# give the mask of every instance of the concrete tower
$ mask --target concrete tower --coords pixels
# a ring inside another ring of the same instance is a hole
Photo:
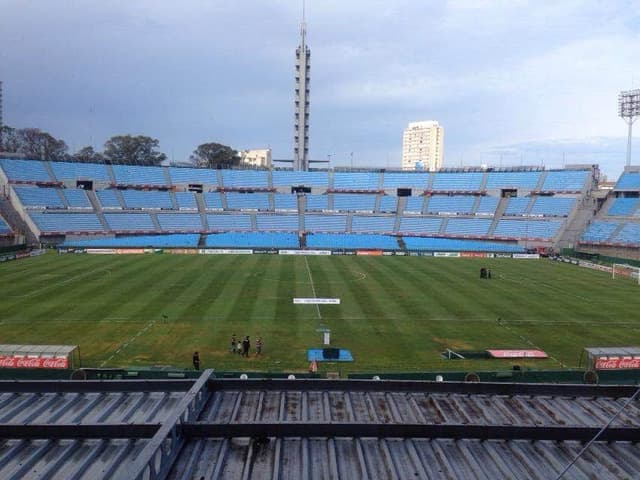
[[[309,148],[309,121],[310,69],[310,50],[306,44],[306,29],[304,3],[303,4],[303,13],[301,27],[301,42],[296,50],[295,91],[294,138],[294,159],[293,166],[294,170],[308,171],[309,166],[308,154]]]

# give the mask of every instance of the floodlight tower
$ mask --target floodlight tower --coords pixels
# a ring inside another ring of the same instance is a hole
[[[626,165],[631,166],[632,130],[632,126],[635,121],[640,115],[640,89],[632,90],[624,91],[620,92],[618,100],[618,109],[619,115],[628,125],[628,135],[627,152]]]
[[[295,93],[295,111],[294,134],[294,159],[293,166],[294,170],[308,171],[309,166],[308,155],[309,129],[310,61],[310,50],[306,43],[306,32],[305,11],[304,0],[303,2],[303,12],[301,26],[301,40],[300,44],[296,50]]]

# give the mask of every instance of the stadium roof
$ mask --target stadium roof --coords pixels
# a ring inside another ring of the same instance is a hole
[[[609,427],[578,459],[563,478],[633,478],[640,469],[640,409],[637,401],[629,402],[637,388],[630,386],[555,385],[341,380],[260,380],[214,379],[212,371],[205,371],[197,380],[42,381],[0,382],[0,478],[455,478],[554,478],[577,457],[585,442],[590,440],[620,411]]]

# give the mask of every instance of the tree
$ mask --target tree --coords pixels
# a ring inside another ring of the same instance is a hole
[[[199,145],[194,151],[190,158],[194,164],[204,167],[214,168],[231,167],[240,163],[240,158],[237,151],[228,146],[221,144],[212,142]]]
[[[2,131],[2,147],[5,152],[15,153],[30,159],[51,160],[66,160],[68,156],[67,152],[68,148],[65,142],[61,139],[57,139],[47,132],[34,128],[15,129],[7,126],[3,126]]]
[[[105,163],[105,158],[103,154],[94,150],[92,146],[85,146],[78,151],[70,157],[70,161],[85,163]]]
[[[119,136],[114,136],[105,142],[104,149],[104,155],[106,163],[117,164],[131,164],[151,166],[156,166],[161,164],[166,158],[165,154],[157,150],[159,141],[150,137],[142,136],[121,135]]]

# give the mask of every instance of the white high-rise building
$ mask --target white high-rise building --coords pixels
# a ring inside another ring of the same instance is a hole
[[[422,121],[418,122],[411,122],[404,131],[403,136],[402,165],[402,170],[423,170],[434,171],[442,168],[443,150],[443,129],[437,121]]]

